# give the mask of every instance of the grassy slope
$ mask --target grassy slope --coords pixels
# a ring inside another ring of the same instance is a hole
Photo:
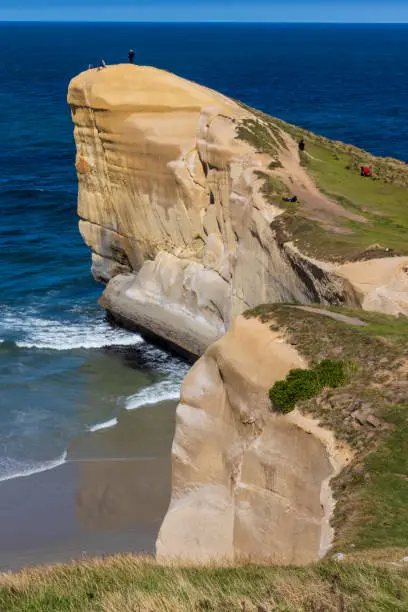
[[[408,243],[406,239],[408,228],[408,166],[402,162],[389,158],[377,158],[358,148],[321,137],[246,107],[254,114],[254,119],[244,121],[238,129],[238,137],[247,141],[259,151],[269,154],[273,160],[270,168],[275,172],[272,178],[265,177],[264,193],[271,203],[281,206],[286,213],[274,224],[283,240],[295,240],[302,251],[314,257],[336,261],[345,261],[387,254],[400,255],[408,254]],[[282,202],[282,184],[279,179],[279,151],[284,146],[278,128],[285,131],[297,141],[302,137],[306,140],[306,153],[301,155],[301,162],[322,192],[341,203],[343,207],[366,218],[368,223],[361,223],[341,218],[336,219],[336,228],[343,229],[344,233],[334,232],[308,217],[301,204],[289,207]],[[375,179],[360,177],[360,165],[368,165],[373,169]]]
[[[329,309],[356,317],[367,323],[366,327],[352,326],[319,314],[311,313],[285,305],[263,305],[247,313],[286,329],[290,340],[311,364],[325,358],[350,360],[357,366],[348,385],[334,390],[324,390],[319,396],[300,405],[301,411],[319,418],[322,423],[335,431],[338,438],[346,441],[355,449],[356,456],[353,464],[336,479],[335,488],[338,501],[334,518],[336,533],[335,546],[337,550],[347,551],[396,546],[408,548],[408,319],[349,309],[333,307]],[[376,428],[368,423],[360,424],[353,415],[360,407],[380,420]]]
[[[28,570],[13,576],[0,576],[0,609],[8,612],[91,611],[119,612],[178,612],[207,611],[232,612],[307,611],[324,612],[344,610],[351,611],[400,611],[408,609],[408,567],[394,568],[359,562],[349,563],[322,562],[305,568],[244,565],[240,567],[217,567],[191,568],[161,567],[151,561],[129,556],[119,556],[114,558],[78,563],[46,569]]]

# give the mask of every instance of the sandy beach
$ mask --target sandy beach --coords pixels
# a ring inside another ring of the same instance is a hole
[[[70,560],[83,557],[121,552],[134,552],[153,553],[156,537],[170,499],[171,474],[170,455],[176,402],[168,401],[131,412],[123,412],[116,427],[85,435],[77,439],[69,450],[67,461],[59,467],[45,472],[0,483],[0,570],[17,569],[24,566]]]

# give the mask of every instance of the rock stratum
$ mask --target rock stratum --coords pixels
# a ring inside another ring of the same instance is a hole
[[[333,261],[328,248],[327,257],[314,256],[313,250],[302,245],[302,226],[289,235],[281,225],[289,213],[282,205],[282,188],[298,196],[304,218],[334,240],[353,231],[343,223],[362,227],[372,221],[323,194],[302,164],[295,139],[283,125],[216,92],[161,70],[131,65],[120,65],[84,72],[71,81],[68,97],[74,123],[79,187],[78,210],[81,234],[92,252],[93,277],[107,284],[100,303],[118,320],[151,333],[197,356],[228,329],[234,316],[257,304],[268,302],[347,304],[396,314],[408,311],[408,258],[376,257],[374,261]],[[316,242],[322,243],[316,231]]]

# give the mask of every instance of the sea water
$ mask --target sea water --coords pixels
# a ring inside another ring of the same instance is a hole
[[[0,24],[0,476],[0,480],[27,476],[56,467],[72,457],[72,449],[80,447],[84,457],[93,437],[116,427],[131,409],[161,418],[157,406],[166,399],[177,401],[180,383],[189,365],[144,341],[139,335],[109,326],[97,301],[102,289],[90,276],[90,255],[77,230],[76,204],[77,188],[74,166],[75,151],[66,94],[69,80],[91,64],[125,62],[129,46],[135,49],[137,63],[154,65],[190,78],[274,115],[327,136],[361,146],[378,155],[391,155],[407,161],[408,124],[407,120],[408,78],[405,61],[408,54],[408,27],[404,25],[253,25]],[[134,452],[141,441],[135,435]]]

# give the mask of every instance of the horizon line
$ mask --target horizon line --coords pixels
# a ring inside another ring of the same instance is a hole
[[[0,20],[0,24],[31,24],[38,23],[61,24],[71,24],[78,23],[89,24],[94,23],[117,24],[157,24],[164,25],[168,24],[175,25],[219,24],[256,25],[271,24],[307,24],[311,25],[315,24],[319,24],[368,25],[408,25],[408,21],[363,21],[341,20],[321,20],[317,21],[301,20],[292,20],[280,19],[257,21],[209,20],[187,21],[176,21],[168,20],[164,21],[140,20],[127,20],[95,19],[90,20],[80,19],[71,19],[67,20],[61,19],[38,19],[22,20],[14,19]]]

